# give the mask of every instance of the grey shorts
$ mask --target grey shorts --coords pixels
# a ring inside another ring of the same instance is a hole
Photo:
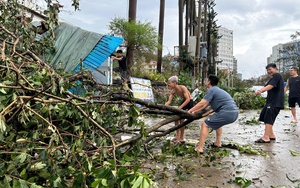
[[[216,130],[221,127],[228,124],[232,123],[237,120],[238,116],[238,111],[222,111],[218,112],[215,112],[212,116],[207,118],[204,122],[211,128],[214,130]]]

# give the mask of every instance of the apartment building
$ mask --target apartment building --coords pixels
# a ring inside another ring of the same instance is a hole
[[[267,63],[274,63],[277,65],[278,69],[279,72],[282,73],[287,72],[291,66],[298,66],[298,65],[300,58],[300,40],[295,40],[282,44],[278,44],[272,47],[272,53],[267,59]]]
[[[234,58],[233,53],[233,30],[230,30],[224,27],[220,27],[218,31],[218,35],[221,36],[218,41],[218,55],[216,58],[217,62],[221,62],[217,64],[217,68],[220,70],[227,70],[236,72],[237,62]]]

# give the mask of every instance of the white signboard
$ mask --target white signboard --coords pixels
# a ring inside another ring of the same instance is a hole
[[[134,77],[130,77],[131,88],[133,92],[133,96],[136,98],[138,98],[147,101],[154,102],[154,97],[152,88],[151,83],[151,81],[147,79],[138,78]]]

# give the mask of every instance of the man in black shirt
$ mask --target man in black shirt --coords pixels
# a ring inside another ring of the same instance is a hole
[[[297,102],[300,107],[300,76],[298,76],[298,68],[294,66],[292,66],[289,71],[290,71],[290,76],[291,76],[287,81],[286,85],[284,89],[285,92],[289,89],[288,103],[292,113],[293,119],[291,122],[292,123],[296,123],[298,122],[296,116],[296,109],[295,107]]]
[[[266,103],[261,112],[259,119],[259,121],[263,121],[265,124],[265,132],[263,136],[259,139],[254,142],[257,143],[270,143],[270,140],[274,140],[277,138],[276,137],[273,131],[273,125],[277,116],[282,108],[283,110],[284,108],[284,84],[282,76],[279,74],[276,65],[277,64],[271,63],[266,66],[266,67],[268,75],[272,78],[267,82],[265,86],[255,92],[255,95],[258,95],[266,91],[267,91],[267,94]]]
[[[117,56],[112,56],[113,61],[114,60],[118,60],[119,65],[119,69],[121,76],[122,80],[128,79],[127,78],[127,73],[126,58],[123,54],[122,50],[117,50]]]

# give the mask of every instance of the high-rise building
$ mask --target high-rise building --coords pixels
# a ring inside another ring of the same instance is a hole
[[[217,64],[218,69],[221,70],[235,71],[236,73],[236,70],[234,65],[235,59],[234,61],[233,50],[233,31],[228,29],[224,27],[220,27],[218,30],[218,34],[220,37],[218,41],[218,55],[216,58],[216,60],[220,62],[220,63]]]
[[[267,63],[275,63],[277,66],[280,73],[284,73],[284,72],[288,71],[291,66],[298,66],[298,65],[300,58],[300,40],[295,40],[282,44],[281,43],[276,45],[272,47],[272,53],[267,59]]]
[[[267,64],[271,63],[275,63],[277,66],[279,73],[282,73],[283,71],[282,54],[279,52],[281,52],[283,48],[283,43],[282,45],[281,43],[277,45],[272,47],[272,54],[268,57],[267,62]]]

